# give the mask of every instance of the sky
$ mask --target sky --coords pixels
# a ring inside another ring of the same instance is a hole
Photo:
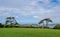
[[[28,23],[33,24],[38,24],[39,21],[45,18],[49,18],[53,20],[53,23],[60,23],[60,0],[0,0],[0,21],[1,23],[5,23],[6,19],[6,17],[12,16],[16,18],[17,22],[19,22],[21,24],[28,24],[26,23],[30,24]]]

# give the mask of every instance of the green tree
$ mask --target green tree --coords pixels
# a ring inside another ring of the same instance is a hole
[[[44,20],[42,20],[38,23],[41,24],[43,23],[43,26],[41,27],[44,27]]]
[[[4,26],[1,22],[0,24],[0,28],[3,28]]]
[[[17,20],[16,22],[15,17],[7,17],[6,20],[6,25],[8,25],[12,27],[16,25],[17,24]]]
[[[48,23],[53,21],[49,18],[46,18],[42,20],[38,23],[41,24],[42,22],[44,26],[44,21],[46,21],[46,27],[48,27]]]

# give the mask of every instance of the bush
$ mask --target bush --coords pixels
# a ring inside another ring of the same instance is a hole
[[[6,24],[5,28],[9,28],[11,26],[7,25]]]
[[[60,29],[60,24],[58,24],[52,29]]]
[[[0,28],[3,28],[4,26],[4,24],[3,26],[1,22],[0,24]]]

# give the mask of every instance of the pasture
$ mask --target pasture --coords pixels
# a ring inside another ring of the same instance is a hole
[[[0,28],[0,37],[60,37],[60,30],[55,30],[57,29],[53,30],[55,29],[46,29],[34,28]]]

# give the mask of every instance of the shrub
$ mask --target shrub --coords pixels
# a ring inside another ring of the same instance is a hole
[[[4,26],[4,24],[3,26],[1,22],[0,24],[0,28],[3,28]]]
[[[60,24],[58,24],[52,29],[60,29]]]
[[[5,28],[9,28],[11,26],[7,25],[6,24]]]

